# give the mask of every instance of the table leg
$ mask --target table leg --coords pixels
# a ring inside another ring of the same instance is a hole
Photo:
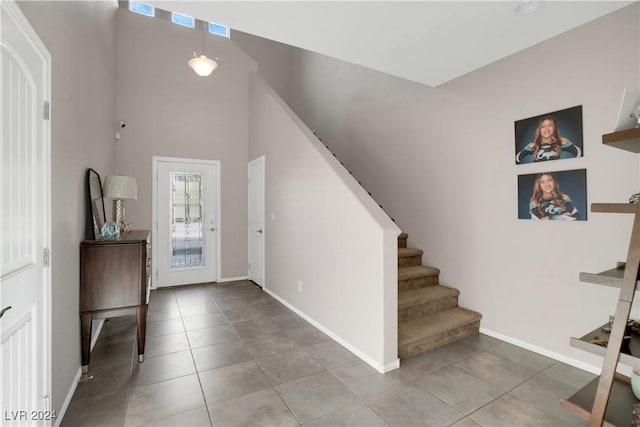
[[[82,373],[87,373],[90,357],[91,332],[92,322],[92,317],[91,312],[83,312],[80,314],[81,320],[81,351]]]
[[[146,329],[147,305],[146,304],[137,307],[137,334],[138,356],[138,361],[143,363],[144,359],[145,341],[146,333]]]

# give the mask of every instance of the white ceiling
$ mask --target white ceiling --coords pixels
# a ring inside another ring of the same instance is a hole
[[[631,1],[566,1],[548,0],[534,13],[524,16],[515,14],[516,1],[244,1],[189,1],[141,0],[159,8],[188,14],[199,19],[213,21],[227,25],[233,29],[326,55],[431,86],[437,86],[455,78],[632,3]]]

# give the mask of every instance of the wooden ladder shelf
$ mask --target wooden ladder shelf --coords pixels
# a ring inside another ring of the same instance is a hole
[[[589,273],[580,273],[580,280],[584,282],[620,288],[619,298],[606,350],[590,342],[596,334],[600,335],[602,328],[598,328],[580,339],[572,338],[571,345],[596,354],[600,354],[605,351],[601,375],[572,396],[562,401],[563,407],[588,420],[589,427],[598,427],[603,425],[631,425],[633,406],[638,401],[634,396],[628,383],[629,379],[617,373],[616,368],[620,357],[620,352],[627,326],[636,287],[640,283],[637,278],[640,265],[640,204],[622,203],[594,203],[591,207],[591,212],[618,213],[634,214],[634,219],[625,266],[595,274]],[[640,127],[602,135],[602,144],[640,154]],[[622,363],[638,365],[638,357],[631,354],[622,354]],[[632,336],[631,345],[635,342]]]
[[[639,205],[629,204],[592,204],[592,212],[634,213],[635,214],[623,278],[613,324],[603,363],[602,371],[599,380],[589,420],[589,427],[600,427],[603,423],[611,391],[622,344],[629,316],[636,287],[637,277],[640,264],[640,214]]]

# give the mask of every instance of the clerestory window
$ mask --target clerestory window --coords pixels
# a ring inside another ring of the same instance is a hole
[[[196,27],[195,26],[195,20],[193,17],[175,12],[171,12],[171,21],[175,24],[176,24],[192,28]]]
[[[136,13],[151,17],[155,17],[155,8],[151,5],[140,2],[130,1],[129,4],[129,10]]]

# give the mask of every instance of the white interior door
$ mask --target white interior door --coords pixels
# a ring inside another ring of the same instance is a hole
[[[182,159],[171,159],[154,157],[154,168],[156,172],[156,181],[154,187],[154,213],[156,227],[154,249],[154,264],[157,270],[156,286],[160,287],[210,282],[217,282],[218,268],[219,188],[219,162],[213,161]]]
[[[48,413],[41,422],[36,415],[49,410],[51,360],[50,345],[50,270],[48,266],[48,250],[50,239],[50,125],[45,111],[45,101],[50,97],[50,55],[14,1],[0,1],[1,87],[0,132],[2,136],[0,185],[1,189],[0,212],[1,235],[0,256],[0,310],[5,310],[0,320],[1,409],[2,425],[37,425],[54,421]]]
[[[249,190],[248,188],[249,199],[248,203],[249,213],[248,217],[249,255],[249,278],[261,287],[264,287],[265,274],[264,263],[265,224],[264,217],[265,205],[264,207],[265,175],[265,158],[263,156],[254,160],[249,163],[248,180]]]

